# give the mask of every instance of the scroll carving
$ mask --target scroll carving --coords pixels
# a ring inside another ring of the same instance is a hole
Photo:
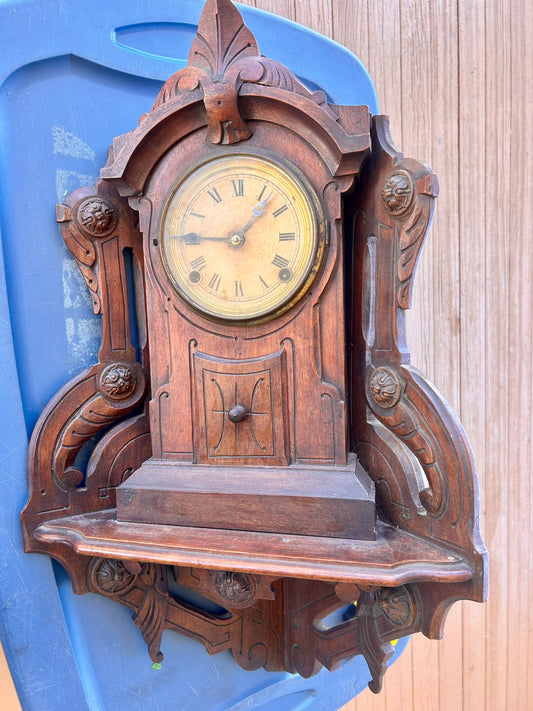
[[[133,261],[142,264],[142,246],[137,226],[137,221],[126,200],[120,197],[112,186],[100,181],[95,188],[80,188],[69,195],[64,203],[56,205],[56,219],[60,225],[64,241],[78,265],[90,292],[94,313],[102,315],[103,338],[99,356],[100,362],[130,361],[135,359],[136,353],[131,340],[129,298],[127,287],[128,279],[124,256],[125,250],[131,250]]]
[[[148,647],[150,657],[154,663],[160,663],[164,657],[160,649],[162,634],[165,628],[168,595],[167,572],[166,566],[156,565],[150,565],[140,574],[145,578],[147,583],[142,604],[133,616],[133,620],[141,632]]]
[[[53,472],[60,485],[69,488],[75,488],[84,482],[84,474],[74,464],[77,456],[84,445],[97,434],[131,412],[142,400],[145,393],[145,378],[142,368],[137,364],[120,364],[107,365],[101,372],[98,380],[99,390],[95,379],[93,393],[68,420],[56,442],[53,463]],[[118,373],[123,373],[119,378]]]
[[[362,592],[351,585],[335,585],[316,581],[311,585],[305,581],[288,579],[275,583],[272,591],[269,581],[240,573],[216,572],[188,569],[176,569],[175,573],[180,582],[218,601],[225,598],[235,612],[217,616],[189,603],[184,603],[169,593],[167,567],[129,561],[93,558],[87,573],[90,589],[105,595],[133,609],[133,617],[148,646],[152,661],[160,663],[164,660],[160,648],[161,637],[163,629],[175,629],[203,643],[211,653],[225,649],[233,649],[234,656],[241,666],[250,669],[260,668],[275,669],[282,666],[305,677],[315,674],[323,665],[332,671],[345,658],[357,653],[363,654],[373,675],[369,687],[376,693],[381,689],[382,679],[393,651],[390,640],[416,630],[420,619],[417,601],[408,586],[397,588],[380,588],[373,592]],[[282,630],[274,625],[268,646],[259,635],[265,634],[268,619],[274,620],[275,610],[285,603],[285,625],[290,642],[284,663],[279,657],[280,651],[274,643]],[[331,627],[322,626],[319,619],[344,607],[353,594],[359,599],[354,615],[340,619]],[[204,574],[211,576],[212,594],[208,593],[210,584]]]
[[[370,690],[374,693],[378,693],[382,690],[383,679],[389,661],[393,654],[393,647],[390,642],[382,643],[377,633],[372,606],[366,606],[363,613],[359,616],[360,628],[360,632],[362,641],[363,655],[367,663],[372,676],[369,686]]]
[[[375,416],[384,424],[411,450],[422,466],[430,486],[420,493],[420,499],[424,507],[432,513],[436,513],[443,504],[444,486],[443,476],[436,454],[436,446],[432,443],[433,437],[423,424],[424,420],[411,403],[405,392],[401,395],[401,380],[394,370],[390,368],[380,367],[370,373],[367,379],[367,400]]]
[[[400,255],[398,261],[398,277],[400,284],[398,292],[398,305],[404,309],[409,308],[412,288],[411,284],[417,260],[430,224],[431,212],[427,204],[425,209],[416,207],[409,218],[399,226],[399,241]]]
[[[89,290],[91,297],[94,314],[101,314],[101,299],[99,293],[99,284],[97,272],[94,268],[96,260],[96,250],[91,238],[93,234],[87,235],[85,230],[68,230],[64,232],[65,243],[76,261]],[[56,218],[59,223],[67,223],[73,220],[72,210],[70,205],[57,204],[56,209]],[[87,194],[88,190],[81,190],[82,194]],[[90,204],[91,199],[83,201]]]

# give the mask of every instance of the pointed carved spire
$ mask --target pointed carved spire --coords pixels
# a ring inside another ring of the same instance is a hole
[[[192,44],[188,60],[188,66],[194,66],[204,71],[215,82],[222,81],[225,75],[235,63],[239,62],[245,57],[259,57],[259,49],[255,39],[250,30],[246,27],[240,14],[230,0],[207,0],[198,27],[197,35]]]

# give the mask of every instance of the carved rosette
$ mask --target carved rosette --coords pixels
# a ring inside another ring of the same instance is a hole
[[[377,367],[371,374],[369,380],[369,392],[374,404],[381,408],[388,409],[392,408],[399,402],[402,391],[402,385],[399,377],[393,369],[386,367]]]
[[[376,596],[377,603],[381,609],[382,613],[393,626],[400,628],[405,628],[413,625],[416,619],[416,604],[412,594],[407,586],[403,586],[398,588],[382,588],[377,591]]]
[[[75,222],[81,230],[90,238],[97,238],[106,237],[111,234],[116,227],[117,223],[117,216],[116,212],[110,204],[105,200],[98,196],[93,196],[81,202],[76,212]]]
[[[105,429],[131,412],[142,401],[146,388],[146,379],[142,367],[137,363],[119,363],[102,365],[98,364],[75,385],[90,387],[94,390],[74,411],[58,437],[53,451],[52,470],[55,479],[61,488],[71,489],[83,485],[86,475],[76,466],[76,458],[81,449],[86,443]],[[62,401],[68,403],[70,394],[74,399],[75,391],[66,395]]]
[[[89,588],[93,591],[109,597],[114,597],[125,593],[131,589],[135,581],[135,575],[130,572],[120,560],[116,560],[103,558],[93,558],[88,569],[88,580]]]
[[[217,597],[222,604],[230,608],[245,608],[250,606],[257,600],[257,586],[253,575],[240,572],[222,571],[217,571],[212,573],[212,579],[213,589]]]
[[[385,179],[382,191],[382,199],[388,211],[395,216],[399,216],[405,213],[409,208],[413,200],[414,192],[414,184],[411,176],[406,170],[396,170]]]
[[[134,393],[138,384],[138,379],[136,374],[130,365],[126,363],[114,363],[104,368],[100,376],[99,383],[100,389],[105,396],[113,400],[124,400]]]

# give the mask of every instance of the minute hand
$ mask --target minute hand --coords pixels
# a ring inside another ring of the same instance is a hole
[[[239,234],[244,235],[256,218],[262,215],[264,211],[266,203],[272,195],[272,191],[265,199],[258,203],[253,207],[252,214],[251,216],[245,225],[240,231]]]

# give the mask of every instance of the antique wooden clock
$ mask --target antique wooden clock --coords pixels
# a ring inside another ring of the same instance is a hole
[[[75,190],[56,210],[63,236],[80,267],[104,327],[99,362],[67,383],[46,408],[32,437],[29,456],[30,499],[22,517],[26,550],[50,554],[67,568],[77,593],[98,592],[132,608],[153,660],[159,663],[162,630],[171,628],[202,641],[211,653],[229,648],[244,668],[283,669],[306,676],[360,652],[365,656],[373,675],[372,690],[379,690],[394,639],[417,631],[438,638],[448,608],[456,599],[484,600],[487,556],[478,534],[475,476],[467,440],[449,407],[410,363],[403,335],[403,312],[409,305],[412,277],[437,194],[436,176],[424,164],[403,158],[390,141],[385,117],[370,117],[367,107],[331,105],[322,91],[310,92],[285,66],[261,56],[254,38],[230,0],[207,0],[187,66],[168,79],[151,110],[132,132],[116,138],[95,188]],[[347,613],[333,624],[322,621],[335,610]],[[182,590],[199,594],[194,603]]]

